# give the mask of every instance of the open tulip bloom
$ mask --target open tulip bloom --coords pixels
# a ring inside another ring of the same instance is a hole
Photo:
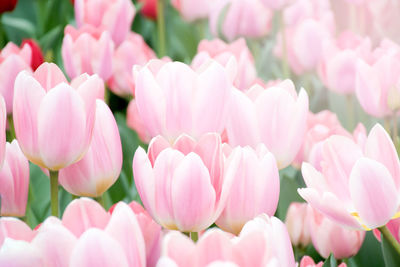
[[[400,3],[395,0],[44,0],[0,0],[0,267],[321,267],[400,266]]]

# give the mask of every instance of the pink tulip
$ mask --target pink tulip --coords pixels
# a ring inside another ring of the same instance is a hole
[[[305,181],[308,188],[299,189],[299,194],[314,208],[322,213],[330,219],[342,225],[361,230],[376,228],[386,224],[396,213],[399,209],[400,175],[400,165],[397,153],[392,141],[383,128],[378,124],[371,130],[363,148],[350,139],[342,136],[332,136],[323,143],[321,171],[316,170],[313,166],[307,163],[303,163],[302,172]]]
[[[21,240],[29,242],[35,237],[35,233],[32,231],[28,225],[18,219],[11,217],[3,217],[1,218],[0,219],[0,248],[1,248],[6,238],[14,239],[15,240]]]
[[[134,95],[135,89],[135,83],[132,76],[132,67],[135,65],[144,65],[151,59],[157,58],[152,49],[146,44],[141,35],[132,32],[128,35],[127,39],[116,48],[113,55],[113,74],[108,82],[111,90],[115,93],[122,96],[130,95]]]
[[[245,94],[238,91],[234,92],[231,102],[230,114],[227,125],[227,132],[229,143],[233,146],[242,146],[249,145],[254,148],[260,143],[264,143],[269,151],[275,156],[279,169],[287,167],[294,159],[301,146],[306,130],[306,125],[308,110],[308,96],[304,89],[301,89],[298,97],[295,90],[294,85],[289,79],[279,84],[266,90],[261,90],[259,85],[254,86]],[[258,91],[254,94],[252,91]],[[252,100],[249,96],[252,96]]]
[[[126,39],[131,27],[136,11],[135,7],[131,0],[76,0],[74,5],[75,9],[75,17],[78,28],[82,28],[86,25],[90,25],[97,28],[102,28],[110,33],[112,38],[116,45],[121,44]]]
[[[149,144],[148,155],[140,146],[136,151],[133,161],[133,169],[136,187],[144,205],[155,221],[168,229],[177,229],[188,232],[197,232],[205,229],[217,219],[226,203],[232,180],[223,178],[223,167],[221,143],[219,134],[205,134],[198,142],[188,136],[182,134],[171,147],[167,140],[159,136],[153,139]]]
[[[284,15],[285,31],[279,33],[278,40],[274,52],[276,56],[282,59],[284,55],[282,49],[283,45],[282,34],[285,34],[286,42],[286,48],[287,58],[289,65],[295,74],[299,75],[315,69],[322,59],[323,51],[323,42],[327,39],[332,38],[334,31],[334,24],[333,15],[329,7],[329,3],[325,0],[306,0],[304,1],[295,1],[284,10]]]
[[[7,110],[7,114],[11,114],[13,109],[13,105],[14,87],[15,80],[19,72],[24,70],[31,71],[30,65],[31,63],[31,56],[32,52],[30,46],[26,44],[21,49],[15,44],[10,42],[1,50],[0,55],[0,93],[4,98],[6,105]]]
[[[261,0],[261,2],[267,7],[276,10],[282,9],[285,5],[289,4],[292,0]]]
[[[0,94],[0,168],[2,167],[4,162],[6,149],[6,131],[7,119],[7,115],[6,104],[4,99]]]
[[[360,249],[365,237],[365,231],[352,230],[345,228],[338,224],[330,220],[317,211],[310,208],[309,213],[310,218],[309,223],[310,231],[313,245],[321,256],[327,259],[331,253],[334,255],[335,259],[341,259],[348,258],[357,254]]]
[[[351,94],[355,92],[357,61],[360,58],[367,60],[371,57],[371,42],[369,38],[361,38],[348,31],[346,31],[339,36],[337,40],[325,42],[323,48],[323,55],[321,63],[319,67],[319,75],[326,86],[333,91],[340,94]]]
[[[356,82],[356,95],[362,107],[369,115],[380,118],[391,115],[399,111],[400,107],[400,81],[399,77],[400,73],[400,47],[396,44],[390,43],[383,41],[380,47],[375,50],[376,60],[370,64],[360,59],[357,65]]]
[[[104,229],[107,225],[110,219],[110,215],[106,212],[102,206],[95,201],[91,199],[87,198],[80,198],[72,201],[67,207],[64,212],[62,219],[62,224],[69,230],[77,237],[79,237],[90,228]]]
[[[31,243],[35,248],[39,250],[43,260],[44,266],[49,266],[68,267],[72,251],[76,245],[77,239],[69,230],[62,225],[61,221],[54,217],[49,217],[40,227],[37,234]]]
[[[136,202],[132,201],[129,205],[132,210],[135,214],[142,232],[146,248],[146,260],[147,266],[151,267],[155,267],[160,256],[161,250],[161,243],[162,237],[161,226],[156,223],[151,217],[146,210],[144,210],[142,206]]]
[[[265,213],[271,216],[275,213],[279,198],[279,186],[280,188],[279,174],[275,159],[272,153],[268,152],[265,146],[261,144],[254,150],[250,147],[236,147],[229,156],[225,163],[225,179],[232,179],[233,183],[225,208],[216,222],[220,228],[234,234],[239,234],[245,223],[261,213]],[[233,176],[233,178],[228,178],[228,176]]]
[[[42,257],[39,250],[33,245],[25,241],[11,239],[7,238],[4,242],[0,250],[0,266],[15,267],[29,267],[33,266],[38,267],[45,267]]]
[[[273,217],[270,218],[263,215],[247,223],[239,236],[235,238],[231,235],[216,228],[206,231],[200,238],[196,244],[192,242],[189,238],[178,232],[170,232],[164,237],[163,244],[163,254],[162,261],[167,261],[176,265],[163,265],[166,266],[176,266],[180,267],[185,266],[216,266],[214,264],[224,262],[234,266],[294,266],[294,257],[290,241],[283,223]],[[274,246],[269,245],[274,243]]]
[[[0,212],[1,216],[8,216],[21,217],[25,216],[26,207],[28,198],[29,178],[29,163],[19,147],[17,140],[13,140],[12,143],[6,143],[6,155],[3,167],[0,171],[0,188],[1,208]]]
[[[83,159],[61,170],[59,174],[59,182],[66,190],[72,194],[80,196],[99,197],[113,185],[118,178],[122,167],[122,147],[117,124],[111,111],[107,105],[101,100],[97,100],[96,105],[96,117],[93,130],[93,136],[88,150]]]
[[[289,207],[286,215],[285,224],[287,228],[291,241],[294,246],[299,246],[306,247],[310,244],[311,240],[309,225],[308,212],[308,205],[305,203],[292,202]]]
[[[80,160],[86,152],[91,141],[96,109],[95,102],[96,97],[101,98],[104,93],[103,85],[97,76],[88,77],[83,74],[80,81],[74,82],[70,86],[60,69],[55,64],[43,63],[32,76],[29,72],[21,72],[16,79],[15,88],[14,110],[13,117],[16,135],[22,151],[28,159],[39,166],[53,170],[59,170]],[[72,86],[77,86],[75,90]]]
[[[243,38],[241,38],[230,44],[228,44],[218,39],[210,41],[206,40],[201,41],[198,47],[198,53],[192,61],[192,67],[196,69],[212,58],[224,66],[228,69],[232,68],[233,75],[232,76],[233,82],[236,87],[241,90],[245,90],[255,83],[257,76],[253,57]],[[232,64],[232,56],[236,62]]]
[[[320,261],[317,265],[312,258],[308,256],[304,256],[301,260],[299,267],[322,267],[324,263],[324,262]],[[347,267],[346,263],[342,262],[342,263],[337,266],[339,267]]]
[[[180,13],[185,20],[189,22],[195,21],[196,20],[208,18],[207,17],[210,11],[210,7],[213,2],[212,0],[204,0],[200,1],[194,0],[172,0],[171,3]]]
[[[268,34],[271,28],[272,12],[264,6],[260,0],[224,0],[220,1],[217,1],[211,6],[209,20],[211,33],[215,36],[219,36],[220,32],[228,41],[232,41],[239,37],[248,37],[253,38],[262,37]]]
[[[108,32],[97,29],[90,26],[85,26],[78,30],[69,25],[65,29],[65,34],[62,47],[62,56],[66,72],[70,78],[74,78],[84,73],[91,75],[93,74],[97,74],[105,81],[111,77],[112,73],[112,60],[114,45]]]
[[[340,135],[352,138],[358,143],[362,141],[362,139],[366,138],[366,131],[365,127],[361,124],[359,124],[354,131],[353,136],[345,129],[342,126],[335,113],[333,113],[328,110],[324,110],[316,114],[309,112],[307,120],[307,129],[303,143],[293,163],[292,164],[296,167],[300,167],[302,162],[312,162],[317,169],[319,169],[319,164],[317,159],[314,159],[318,156],[317,153],[319,153],[320,144],[331,135]]]
[[[107,233],[98,229],[92,228],[85,232],[79,239],[72,253],[70,260],[70,266],[79,267],[88,267],[92,266],[103,267],[111,267],[115,266],[124,267],[129,267],[128,260],[126,254],[123,249],[121,245]]]
[[[226,114],[231,93],[232,86],[224,69],[221,65],[213,61],[196,72],[186,65],[178,62],[164,63],[158,70],[150,65],[143,68],[137,73],[136,82],[136,101],[138,112],[140,119],[145,125],[149,136],[154,137],[158,135],[162,135],[172,141],[176,139],[181,133],[186,133],[196,138],[207,132],[214,132],[221,133],[225,127]]]

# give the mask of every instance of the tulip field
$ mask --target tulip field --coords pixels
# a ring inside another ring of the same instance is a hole
[[[400,1],[394,0],[0,0],[0,267],[333,267],[400,266]]]

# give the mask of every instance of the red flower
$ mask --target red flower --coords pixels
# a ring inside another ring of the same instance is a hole
[[[21,45],[22,48],[25,44],[28,44],[31,48],[32,52],[31,63],[31,67],[34,71],[35,70],[44,62],[44,60],[41,48],[40,47],[36,42],[35,40],[31,39],[24,39]]]
[[[16,6],[18,1],[16,0],[1,0],[0,3],[0,14],[4,13],[5,12],[12,11],[14,10]]]
[[[141,10],[141,13],[145,16],[151,19],[156,19],[157,17],[157,0],[138,0],[139,3],[143,3],[143,6]]]

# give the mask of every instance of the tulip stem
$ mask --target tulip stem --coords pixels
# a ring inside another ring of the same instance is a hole
[[[383,226],[378,228],[378,230],[382,233],[383,237],[387,240],[400,256],[400,245],[390,232],[385,224],[384,226]]]
[[[198,233],[196,232],[190,232],[190,238],[194,241],[192,242],[196,243],[198,239]]]
[[[396,113],[394,113],[393,118],[393,125],[392,138],[394,143],[396,143],[398,135],[398,129]]]
[[[287,48],[287,44],[285,28],[284,14],[283,11],[280,11],[278,15],[280,20],[280,26],[282,42],[282,72],[284,77],[282,78],[286,79],[290,79],[290,70],[288,64]]]
[[[164,3],[165,5],[165,0],[157,0],[157,23],[159,47],[158,55],[160,58],[166,55],[166,47],[165,28],[165,18],[164,14],[165,8]]]
[[[94,199],[105,209],[106,209],[104,199],[102,195],[99,196]]]
[[[57,171],[55,171],[49,170],[50,174],[50,178],[51,202],[51,215],[57,217],[58,217],[59,213],[59,209],[58,190],[58,176],[59,172]]]

